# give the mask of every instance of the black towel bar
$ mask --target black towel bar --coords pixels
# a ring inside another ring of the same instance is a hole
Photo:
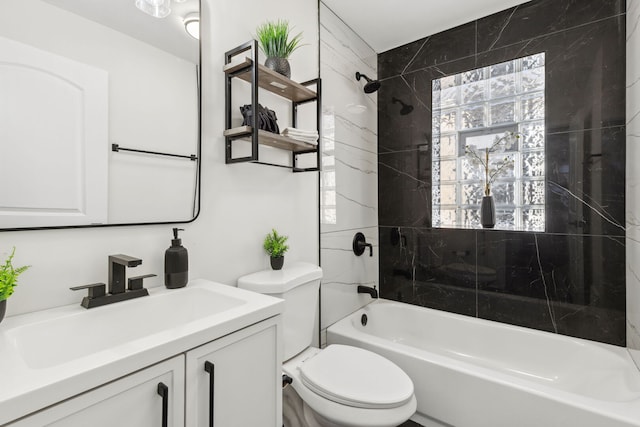
[[[121,147],[117,144],[113,143],[112,146],[112,151],[117,152],[122,151],[126,151],[139,153],[155,155],[173,157],[190,159],[191,161],[195,161],[198,159],[196,155],[193,154],[189,155],[182,155],[167,153],[158,152],[143,150],[128,148]]]

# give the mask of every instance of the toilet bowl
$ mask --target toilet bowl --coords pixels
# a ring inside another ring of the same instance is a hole
[[[293,379],[292,386],[303,401],[305,419],[310,427],[336,427],[340,426],[361,427],[395,427],[408,419],[415,413],[417,405],[411,380],[399,367],[388,360],[372,352],[355,347],[340,345],[331,345],[322,350],[312,347],[286,362],[283,366],[283,372]]]
[[[311,346],[317,312],[319,289],[322,271],[318,266],[305,263],[295,263],[281,270],[267,270],[241,277],[238,281],[238,287],[285,299],[285,308],[283,314],[283,352],[284,356],[283,373],[292,378],[291,386],[303,401],[304,421],[311,427],[395,427],[409,419],[417,409],[412,380],[398,366],[378,354],[359,348],[342,345],[330,345],[323,350]]]

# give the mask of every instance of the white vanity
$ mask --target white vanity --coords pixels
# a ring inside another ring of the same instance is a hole
[[[147,427],[214,426],[222,427],[245,426],[281,426],[281,371],[282,355],[280,347],[282,300],[203,280],[194,280],[183,289],[171,290],[163,288],[150,289],[150,296],[86,310],[80,304],[7,318],[0,326],[0,425],[13,427],[40,426],[102,427],[123,426]]]

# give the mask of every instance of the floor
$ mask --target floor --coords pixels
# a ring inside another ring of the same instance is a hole
[[[292,387],[285,387],[283,390],[283,427],[302,427],[308,425],[304,420],[302,405],[302,401],[299,396]],[[423,427],[423,426],[410,420],[397,427]]]

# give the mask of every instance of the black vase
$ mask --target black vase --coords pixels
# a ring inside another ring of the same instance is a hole
[[[6,299],[1,301],[0,302],[0,323],[3,320],[6,312],[7,301]]]
[[[272,269],[275,270],[281,270],[283,266],[284,262],[284,256],[280,256],[278,257],[270,257],[270,261]]]
[[[481,224],[483,228],[494,228],[495,224],[495,219],[496,215],[495,210],[495,205],[494,201],[493,196],[483,196],[480,213]]]
[[[268,57],[265,62],[266,67],[273,70],[282,75],[286,76],[287,78],[291,78],[291,70],[290,65],[287,59],[285,58],[272,57]]]

